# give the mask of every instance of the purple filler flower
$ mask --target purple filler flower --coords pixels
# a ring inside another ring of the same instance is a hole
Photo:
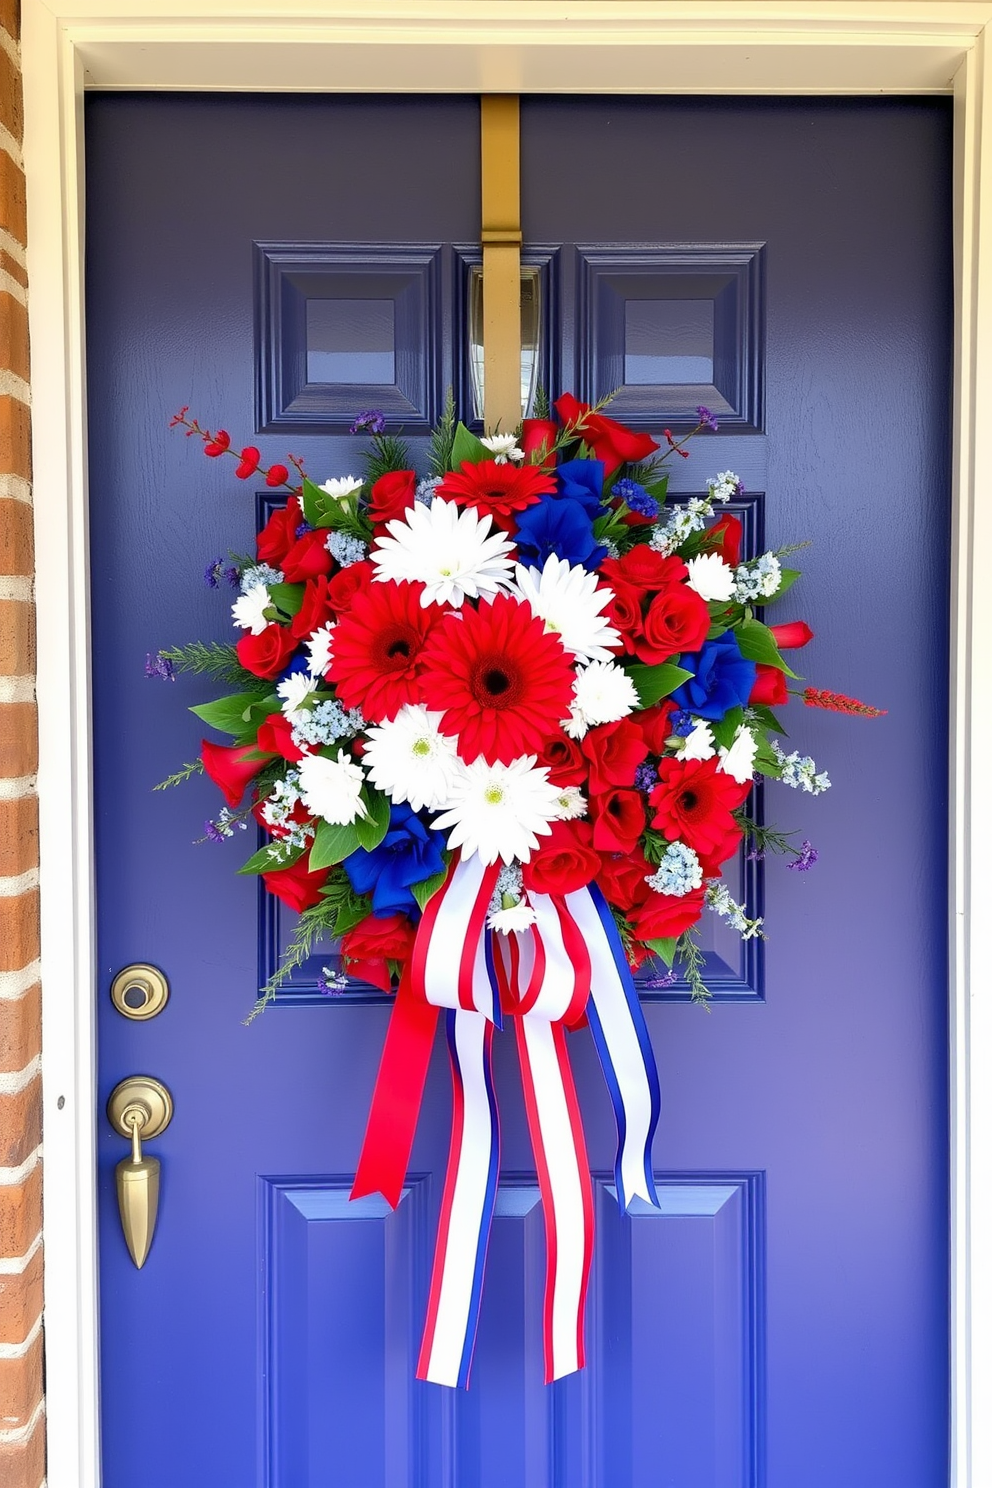
[[[317,978],[317,990],[324,996],[340,996],[346,988],[346,979],[342,976],[333,972],[331,968],[324,966]]]
[[[160,653],[153,654],[146,654],[145,671],[146,677],[154,677],[166,681],[174,682],[176,678],[174,664]]]
[[[818,851],[809,840],[804,840],[798,855],[788,866],[792,870],[803,872],[812,867],[818,859]]]
[[[673,986],[677,979],[676,974],[674,970],[669,970],[665,975],[653,977],[645,982],[645,987],[650,990],[658,990]]]
[[[219,581],[223,573],[223,558],[218,556],[207,565],[204,571],[204,581],[207,586],[213,589],[217,589],[219,585]]]
[[[385,427],[385,418],[383,412],[376,410],[367,410],[356,417],[349,430],[352,435],[366,432],[373,436],[383,434]]]
[[[715,433],[718,429],[718,421],[711,411],[701,404],[696,409],[697,417],[701,426],[709,429]]]
[[[636,768],[634,779],[634,785],[636,789],[644,793],[650,792],[658,782],[658,775],[654,767],[647,763],[643,763]]]
[[[212,842],[222,842],[224,839],[224,834],[212,820],[208,819],[204,821],[204,834],[206,839]]]

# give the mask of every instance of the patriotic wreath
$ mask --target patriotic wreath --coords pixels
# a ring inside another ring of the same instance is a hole
[[[658,443],[567,395],[513,434],[477,438],[447,409],[431,440],[430,473],[419,480],[405,447],[375,411],[359,416],[350,431],[370,437],[363,474],[311,482],[298,459],[264,469],[257,448],[232,449],[228,432],[204,430],[185,408],[173,419],[212,456],[234,455],[239,476],[288,492],[257,537],[257,558],[212,561],[206,583],[232,582],[238,644],[175,646],[147,659],[148,674],[173,679],[178,668],[224,677],[237,691],[191,710],[234,742],[203,741],[201,757],[162,785],[205,771],[227,799],[205,836],[226,839],[254,818],[267,839],[243,867],[300,916],[298,929],[261,1003],[325,935],[337,937],[351,976],[397,993],[353,1196],[380,1191],[395,1205],[404,1182],[438,1010],[445,1010],[455,1092],[455,1125],[418,1376],[448,1385],[467,1384],[498,1168],[498,1123],[490,1064],[492,1033],[510,1015],[517,1031],[526,1102],[549,1235],[544,1354],[549,1381],[583,1366],[583,1310],[592,1245],[591,1187],[564,1032],[588,1021],[614,1102],[619,1136],[615,1183],[622,1209],[637,1197],[656,1204],[650,1149],[660,1107],[657,1072],[631,974],[649,956],[683,969],[695,997],[706,998],[695,926],[709,908],[749,938],[762,930],[721,882],[721,868],[746,839],[751,852],[784,851],[801,872],[817,858],[746,814],[756,774],[817,795],[831,783],[810,758],[784,751],[775,708],[787,702],[793,673],[782,655],[813,638],[805,621],[768,626],[758,613],[787,594],[799,576],[778,551],[741,559],[742,523],[723,507],[744,490],[730,470],[708,481],[706,494],[666,507],[666,463],[717,420],[702,406],[691,434]],[[807,687],[795,690],[806,705],[866,716],[881,712],[844,695]],[[325,971],[322,991],[348,984]]]

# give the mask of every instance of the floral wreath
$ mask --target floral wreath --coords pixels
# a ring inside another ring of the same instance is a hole
[[[222,789],[227,805],[205,827],[209,840],[229,839],[253,817],[267,839],[242,867],[300,916],[297,930],[258,1007],[325,935],[337,936],[349,974],[397,995],[354,1191],[400,1199],[437,1013],[445,1011],[456,1096],[455,1125],[419,1377],[467,1385],[498,1166],[498,1126],[491,1074],[491,1035],[508,1015],[516,1024],[528,1115],[549,1228],[544,1355],[549,1380],[582,1366],[584,1305],[592,1240],[591,1190],[564,1031],[589,1022],[618,1117],[618,1199],[657,1202],[649,1153],[659,1108],[656,1067],[630,973],[651,956],[683,970],[695,999],[707,998],[696,926],[707,907],[748,938],[763,932],[722,883],[721,869],[746,840],[752,853],[784,851],[799,872],[816,862],[816,848],[760,825],[746,807],[757,774],[817,796],[831,784],[810,758],[783,750],[776,708],[788,702],[793,673],[783,656],[813,639],[804,620],[768,626],[758,612],[786,596],[800,574],[782,563],[794,547],[741,559],[742,523],[724,507],[744,489],[730,470],[708,481],[706,494],[666,508],[667,462],[718,420],[702,406],[691,434],[654,441],[566,394],[514,433],[478,438],[456,420],[450,394],[421,479],[379,412],[360,414],[350,432],[370,436],[363,474],[311,482],[298,459],[264,468],[257,447],[234,450],[227,431],[208,432],[183,409],[172,419],[213,458],[234,455],[237,476],[288,492],[258,535],[256,560],[212,561],[205,582],[237,587],[231,618],[243,634],[234,646],[194,643],[148,657],[148,674],[172,680],[177,669],[214,674],[237,690],[191,711],[234,742],[203,741],[200,757],[162,785],[173,785],[202,769]],[[796,691],[806,705],[868,717],[883,711],[809,685]],[[341,992],[348,982],[324,968],[320,989]]]

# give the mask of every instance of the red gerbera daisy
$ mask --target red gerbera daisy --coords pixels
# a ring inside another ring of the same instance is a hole
[[[555,493],[555,481],[535,465],[515,465],[509,462],[500,464],[490,459],[476,463],[463,461],[459,472],[447,474],[437,491],[438,495],[451,499],[461,506],[474,507],[493,516],[498,525],[503,525],[512,512],[521,510],[537,502],[542,495]]]
[[[681,840],[706,859],[720,853],[719,861],[730,855],[740,837],[740,830],[731,814],[742,803],[750,788],[750,782],[739,783],[731,776],[719,770],[717,758],[687,761],[672,758],[662,760],[658,765],[659,782],[650,793],[649,800],[654,812],[652,824],[670,840]]]
[[[340,700],[349,708],[358,707],[369,721],[393,720],[402,705],[421,701],[419,680],[423,663],[422,651],[430,633],[438,624],[442,613],[436,605],[424,610],[419,602],[423,587],[419,582],[375,582],[353,596],[350,606],[333,630],[332,656],[326,675],[336,686]]]
[[[476,610],[465,605],[457,615],[450,614],[432,635],[421,656],[420,688],[427,707],[445,714],[440,726],[443,733],[458,736],[458,752],[469,764],[482,754],[489,763],[509,763],[522,755],[540,754],[549,735],[558,732],[560,720],[568,715],[574,668],[557,635],[544,632],[544,622],[533,615],[529,605],[502,594]]]

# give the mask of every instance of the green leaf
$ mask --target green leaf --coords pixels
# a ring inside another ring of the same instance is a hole
[[[783,727],[777,717],[767,705],[761,704],[749,704],[751,710],[755,715],[759,722],[763,724],[765,728],[782,735],[788,737],[787,731]]]
[[[737,729],[743,720],[743,707],[737,707],[728,711],[723,718],[717,721],[711,721],[710,726],[717,745],[729,749],[733,742]]]
[[[267,586],[270,598],[279,611],[288,618],[295,616],[301,608],[305,591],[305,584],[274,583]]]
[[[447,867],[445,869],[425,880],[411,886],[411,890],[421,910],[424,910],[428,902],[442,887],[447,877]]]
[[[356,818],[354,825],[359,845],[367,851],[371,851],[379,845],[387,833],[390,819],[390,803],[387,797],[366,785],[362,791],[362,796],[369,814],[367,818]]]
[[[640,708],[646,708],[652,706],[676,690],[680,685],[691,677],[692,673],[670,662],[666,662],[655,666],[650,666],[635,662],[627,665],[626,669],[638,693]]]
[[[677,943],[677,937],[652,939],[643,942],[652,952],[656,956],[663,960],[670,969],[673,965]]]
[[[361,846],[355,824],[336,825],[320,820],[317,825],[315,837],[310,856],[310,871],[316,871],[321,868],[336,865]]]
[[[306,848],[298,846],[288,846],[284,841],[272,840],[266,844],[254,854],[237,871],[241,874],[258,874],[264,871],[271,871],[292,866],[303,854]]]
[[[367,918],[370,912],[369,900],[363,896],[360,901],[356,895],[352,900],[343,902],[338,909],[334,925],[334,935],[339,938]]]
[[[769,603],[777,601],[789,590],[801,575],[801,571],[782,567],[781,572],[781,581],[777,591],[764,602]]]
[[[470,432],[463,423],[458,422],[455,432],[451,452],[451,464],[453,470],[458,470],[462,462],[467,461],[474,463],[493,458],[492,454],[475,435]]]
[[[328,504],[331,498],[308,478],[304,476],[301,503],[304,516],[311,526],[316,527],[330,526],[327,516]]]
[[[666,500],[669,478],[666,474],[662,479],[645,484],[644,488],[647,493],[661,504],[664,504]]]
[[[776,667],[790,677],[797,677],[783,659],[773,635],[767,626],[752,618],[746,618],[734,628],[742,656],[755,662]]]
[[[208,703],[192,706],[189,710],[210,726],[223,732],[234,735],[253,734],[268,715],[280,708],[278,696],[274,693],[262,698],[256,693],[237,693]]]

